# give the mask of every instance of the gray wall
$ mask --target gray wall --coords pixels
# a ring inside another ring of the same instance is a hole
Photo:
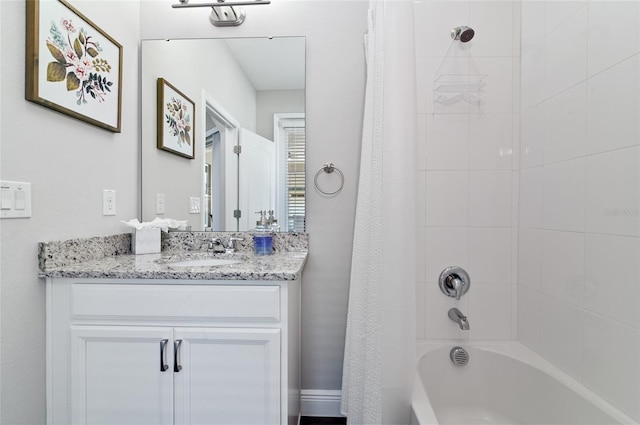
[[[257,107],[256,120],[256,133],[270,140],[273,140],[273,113],[304,113],[305,109],[305,90],[261,90],[256,92],[256,103]]]
[[[243,127],[254,131],[256,119],[256,92],[227,47],[226,43],[213,43],[206,40],[173,40],[169,43],[163,40],[146,40],[142,43],[141,114],[142,154],[144,159],[142,163],[142,221],[152,221],[156,216],[156,194],[165,194],[165,218],[188,220],[194,230],[202,230],[201,214],[189,214],[189,197],[202,197],[202,135],[205,130],[204,120],[205,110],[202,105],[203,90]],[[195,102],[195,159],[191,160],[157,149],[157,78],[163,78]]]
[[[170,8],[171,1],[141,2],[141,34],[143,39],[263,36],[306,36],[307,110],[307,179],[312,188],[314,174],[327,162],[332,160],[345,174],[345,187],[340,194],[332,198],[321,197],[315,190],[308,190],[307,228],[310,235],[310,255],[303,278],[302,332],[303,348],[302,388],[335,390],[341,388],[342,365],[349,281],[364,90],[364,72],[363,35],[366,31],[367,1],[278,1],[266,6],[246,7],[247,17],[243,25],[236,28],[213,28],[208,20],[209,11],[202,9],[175,10]]]
[[[348,2],[283,1],[249,9],[246,22],[240,28],[214,28],[209,23],[207,9],[174,10],[166,0],[150,2],[72,0],[72,4],[124,46],[122,133],[114,134],[24,100],[25,3],[21,1],[1,1],[0,8],[2,35],[0,41],[1,81],[0,179],[32,182],[34,216],[30,219],[0,221],[0,267],[0,422],[4,424],[36,424],[45,422],[45,282],[37,277],[37,242],[120,233],[128,230],[119,221],[137,217],[139,209],[139,148],[140,138],[139,41],[144,38],[302,35],[307,37],[307,93],[308,179],[329,159],[341,168],[346,177],[345,189],[335,198],[325,198],[310,190],[308,201],[308,230],[311,235],[311,253],[304,276],[303,297],[303,387],[313,389],[340,389],[358,164],[364,83],[363,35],[366,27],[366,1]],[[117,190],[117,216],[102,217],[102,192],[104,188]]]
[[[123,68],[122,133],[114,134],[24,100],[25,80],[25,1],[0,1],[2,31],[0,44],[2,94],[0,98],[2,119],[0,157],[0,178],[8,180],[32,182],[33,217],[29,219],[2,220],[0,224],[1,240],[1,260],[0,281],[1,297],[0,404],[2,424],[41,424],[45,422],[45,291],[44,280],[37,278],[37,242],[126,232],[120,221],[136,217],[138,213],[139,85],[140,4],[136,1],[72,1],[73,5],[124,46]],[[104,188],[117,190],[117,216],[102,217],[102,192]]]

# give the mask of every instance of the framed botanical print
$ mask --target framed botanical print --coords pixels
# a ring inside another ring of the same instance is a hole
[[[158,149],[162,149],[190,159],[195,159],[194,128],[195,103],[179,90],[163,78],[158,78],[157,83],[157,145]]]
[[[113,132],[121,132],[122,66],[123,47],[104,31],[64,0],[26,0],[26,99],[75,118]]]

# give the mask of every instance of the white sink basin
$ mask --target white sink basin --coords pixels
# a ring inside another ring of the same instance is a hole
[[[194,259],[171,262],[167,263],[168,266],[175,267],[207,267],[227,265],[241,263],[241,260],[233,259],[206,258],[205,258],[203,259]]]

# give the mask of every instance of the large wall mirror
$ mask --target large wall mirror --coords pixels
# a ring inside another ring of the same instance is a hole
[[[187,230],[246,231],[255,228],[259,211],[272,211],[281,231],[305,231],[305,37],[256,38],[143,40],[141,83],[142,107],[141,192],[142,221],[150,221],[157,217],[187,221]],[[196,105],[193,117],[184,117],[180,125],[192,128],[189,139],[181,143],[194,143],[195,157],[190,159],[157,147],[158,126],[167,124],[168,118],[163,110],[171,99],[167,94],[163,105],[158,103],[157,82],[160,77]]]

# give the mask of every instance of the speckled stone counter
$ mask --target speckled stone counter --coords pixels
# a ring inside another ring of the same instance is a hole
[[[91,278],[154,279],[221,280],[256,280],[285,281],[299,278],[307,258],[308,242],[308,234],[298,234],[280,233],[274,235],[274,255],[256,256],[253,252],[252,233],[182,232],[162,233],[162,252],[158,254],[131,255],[131,235],[127,234],[74,240],[39,243],[39,277]],[[230,237],[239,237],[244,239],[237,244],[237,252],[232,254],[207,252],[208,241],[217,236],[225,241]],[[215,258],[240,260],[238,263],[214,266],[175,266],[171,264],[186,259],[202,259]]]

